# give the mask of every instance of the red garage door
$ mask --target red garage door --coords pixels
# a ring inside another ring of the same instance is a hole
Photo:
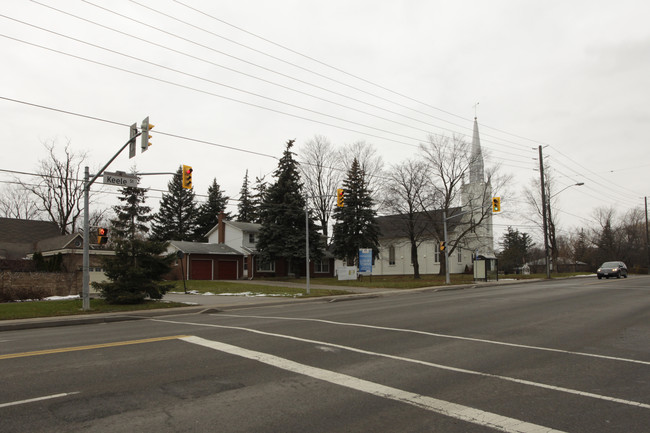
[[[190,279],[197,280],[212,280],[212,260],[191,260],[190,273]]]
[[[236,261],[219,261],[218,264],[218,272],[217,270],[218,279],[231,280],[236,280],[238,276],[238,272],[237,271],[238,267]]]

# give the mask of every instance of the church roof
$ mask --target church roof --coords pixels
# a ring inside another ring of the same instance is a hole
[[[471,151],[470,174],[470,183],[478,183],[484,181],[484,164],[481,147],[478,126],[477,118],[475,116],[474,121],[472,144]]]

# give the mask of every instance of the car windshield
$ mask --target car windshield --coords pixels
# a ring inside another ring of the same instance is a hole
[[[600,267],[603,268],[612,268],[617,267],[619,266],[619,262],[606,262]]]

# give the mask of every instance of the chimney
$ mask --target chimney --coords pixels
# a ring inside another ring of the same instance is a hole
[[[221,244],[225,243],[225,232],[224,217],[224,213],[225,212],[221,211],[218,216],[218,243]]]

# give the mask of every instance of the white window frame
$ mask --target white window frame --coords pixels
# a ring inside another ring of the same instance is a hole
[[[396,262],[396,254],[395,247],[394,245],[390,245],[388,248],[388,262],[389,266],[395,266]]]
[[[330,271],[330,263],[329,259],[322,259],[319,261],[315,261],[314,264],[314,272],[317,273],[329,273]]]
[[[259,272],[275,272],[275,261],[263,262],[260,259],[256,260],[256,271]]]

